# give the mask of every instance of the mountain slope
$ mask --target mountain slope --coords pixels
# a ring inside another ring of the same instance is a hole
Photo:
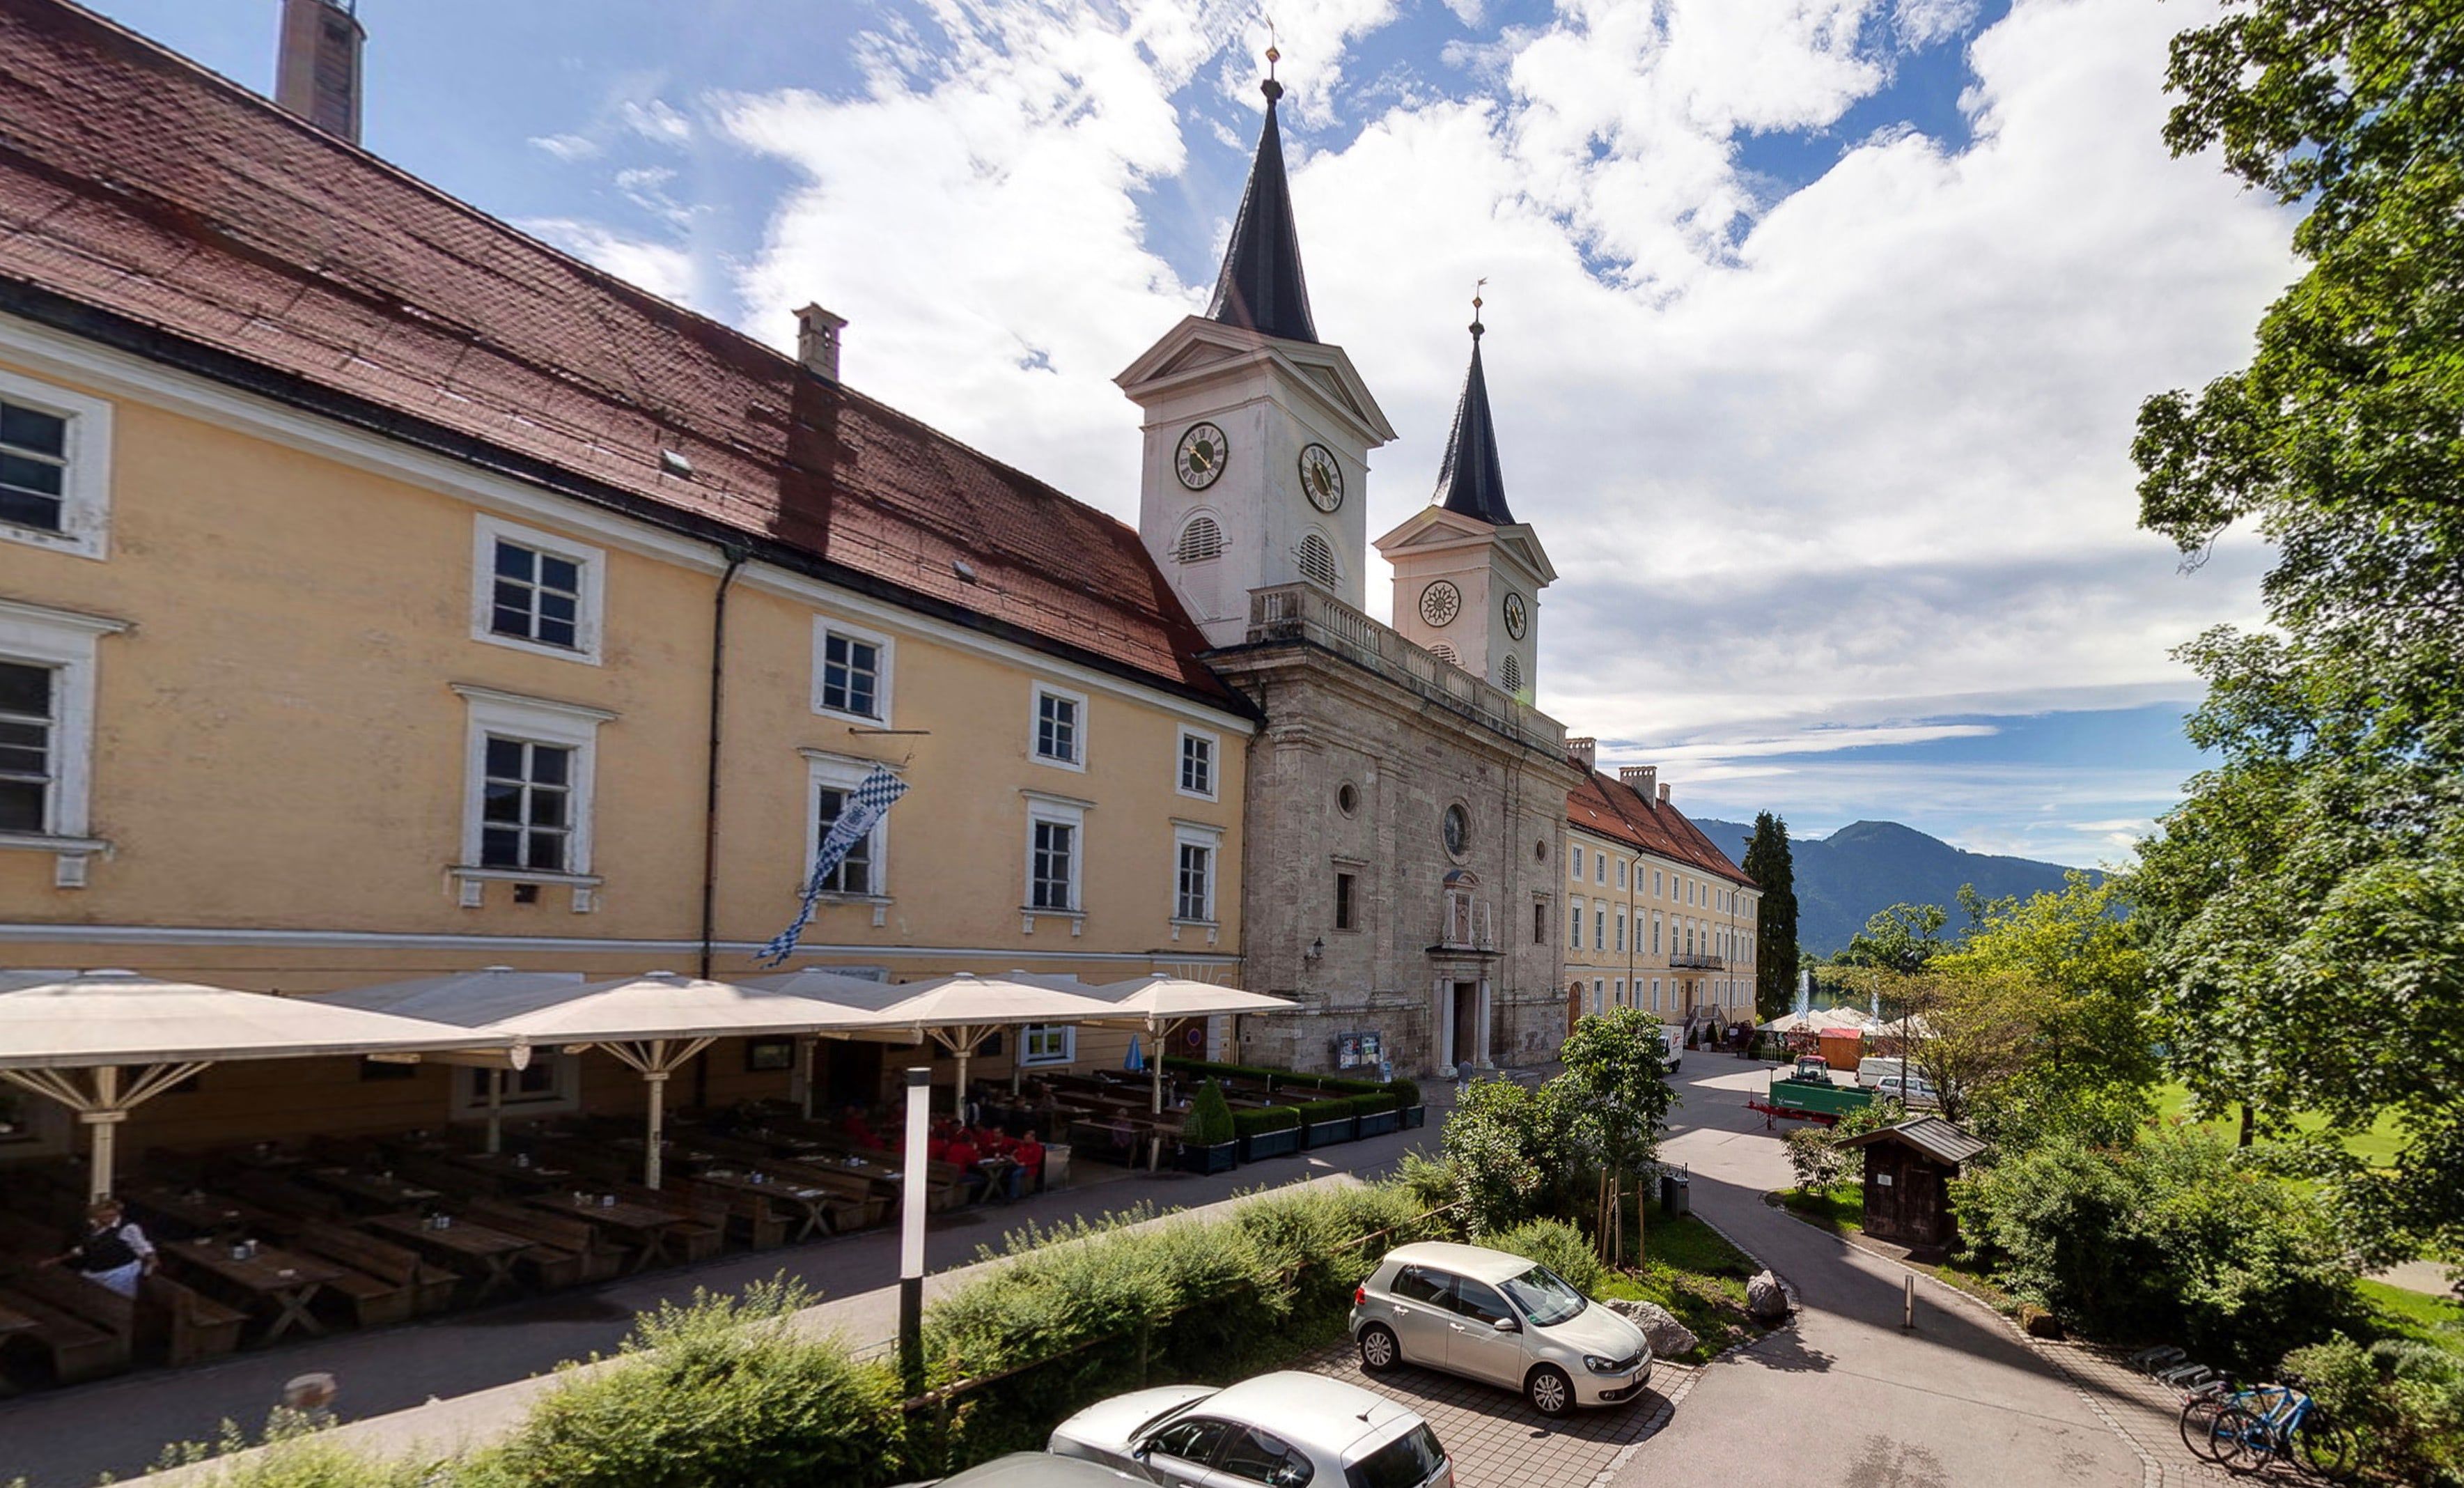
[[[1899,823],[1859,821],[1821,838],[1790,839],[1799,908],[1799,940],[1808,950],[1822,956],[1842,948],[1872,914],[1896,902],[1936,903],[1951,911],[1951,929],[1963,922],[1956,904],[1959,887],[1971,883],[1985,898],[2022,897],[2063,887],[2064,867],[2022,858],[1969,853]],[[1742,862],[1751,825],[1697,817],[1694,822],[1734,860]]]

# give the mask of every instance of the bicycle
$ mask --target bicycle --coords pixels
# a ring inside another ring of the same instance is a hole
[[[2350,1434],[2318,1410],[2310,1394],[2292,1384],[2268,1384],[2235,1391],[2219,1380],[2186,1394],[2179,1427],[2186,1447],[2237,1475],[2260,1471],[2281,1456],[2321,1478],[2340,1479],[2353,1451]]]

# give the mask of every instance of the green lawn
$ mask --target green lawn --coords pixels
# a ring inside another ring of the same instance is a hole
[[[2346,1149],[2372,1166],[2391,1166],[2404,1141],[2403,1131],[2393,1113],[2384,1113],[2367,1128],[2338,1127],[2335,1132]],[[2157,1089],[2158,1119],[2168,1122],[2191,1120],[2188,1088],[2178,1083],[2168,1083]],[[2238,1135],[2238,1110],[2234,1109],[2201,1123],[2231,1141]],[[2329,1118],[2308,1112],[2295,1116],[2293,1125],[2304,1134],[2330,1128]]]
[[[2365,1279],[2358,1283],[2373,1333],[2380,1337],[2398,1337],[2431,1344],[2464,1356],[2464,1305],[2451,1299],[2444,1299],[2377,1281]]]
[[[1671,1359],[1673,1363],[1704,1364],[1734,1343],[1757,1332],[1745,1308],[1745,1282],[1757,1269],[1752,1261],[1705,1225],[1690,1216],[1671,1220],[1653,1216],[1642,1238],[1643,1265],[1608,1275],[1596,1290],[1603,1299],[1648,1300],[1663,1306],[1699,1338],[1697,1348]]]

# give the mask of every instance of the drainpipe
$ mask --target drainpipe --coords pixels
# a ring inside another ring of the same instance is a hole
[[[706,980],[712,975],[715,940],[715,870],[721,770],[723,668],[729,590],[749,555],[743,547],[728,545],[720,549],[727,562],[714,595],[713,633],[710,667],[704,815],[704,857],[701,881],[698,976]],[[694,1060],[694,1105],[707,1105],[708,1059]]]

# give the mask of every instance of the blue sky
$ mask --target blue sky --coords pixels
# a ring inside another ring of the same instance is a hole
[[[2166,654],[2211,624],[2253,619],[2261,549],[2236,540],[2196,575],[2135,524],[2127,443],[2138,400],[2244,361],[2255,318],[2293,274],[2281,210],[2236,190],[2211,160],[2170,161],[2157,138],[2166,38],[2211,11],[2203,0],[1293,0],[1275,5],[1287,146],[1318,325],[1350,351],[1400,434],[1374,458],[1369,524],[1381,532],[1427,499],[1460,372],[1469,283],[1489,278],[1486,354],[1510,490],[1562,573],[1543,601],[1540,702],[1616,763],[1657,763],[1689,811],[1735,818],[1768,806],[1812,835],[1859,818],[1897,818],[1967,846],[2078,863],[2113,862],[2200,764],[2178,731],[2197,683]],[[367,0],[367,146],[445,189],[632,279],[782,344],[807,299],[849,314],[848,380],[1109,511],[1135,520],[1136,415],[1109,381],[1208,289],[1256,133],[1263,10],[1247,0]],[[99,0],[101,11],[252,87],[271,81],[275,0]]]

